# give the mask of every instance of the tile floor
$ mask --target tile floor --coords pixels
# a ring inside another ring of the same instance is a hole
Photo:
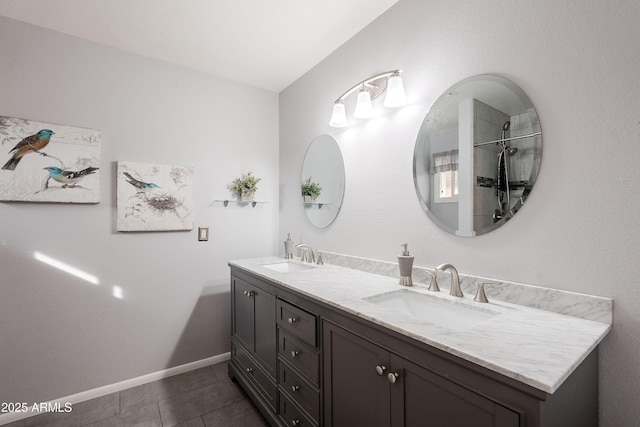
[[[73,405],[70,413],[48,413],[17,421],[6,425],[8,427],[44,426],[49,427],[119,427],[123,426],[148,427],[180,426],[185,427],[211,427],[215,426],[268,427],[267,423],[238,385],[230,380],[227,374],[227,362],[223,362],[146,384]]]

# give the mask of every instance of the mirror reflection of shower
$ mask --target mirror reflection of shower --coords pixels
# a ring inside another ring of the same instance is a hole
[[[517,148],[513,148],[507,145],[507,133],[512,122],[508,119],[503,125],[500,140],[497,144],[502,145],[498,155],[498,162],[496,186],[496,191],[498,207],[494,212],[493,217],[494,223],[503,218],[508,219],[515,213],[510,205],[509,164],[509,156],[513,155],[517,152]]]
[[[525,135],[515,136],[510,136],[510,131],[512,124],[511,119],[503,122],[500,139],[495,142],[498,147],[497,158],[497,165],[495,186],[497,201],[497,207],[494,211],[492,218],[494,223],[504,219],[506,221],[510,219],[523,205],[531,189],[531,185],[525,177],[523,177],[521,171],[514,170],[530,163],[526,159],[526,154],[531,151],[531,140],[526,140],[540,134],[537,132]],[[514,157],[518,152],[518,148],[512,145],[519,142],[527,145],[528,149],[525,149],[520,156]]]
[[[537,173],[536,151],[539,146],[539,133],[535,126],[536,121],[532,120],[528,111],[516,114],[499,110],[474,99],[473,111],[474,145],[474,175],[476,179],[474,191],[474,231],[481,234],[496,228],[510,220],[521,207],[528,196],[533,184],[532,179]]]

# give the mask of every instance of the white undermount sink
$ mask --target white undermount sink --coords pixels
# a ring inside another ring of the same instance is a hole
[[[458,303],[408,290],[403,289],[372,296],[363,299],[379,306],[405,314],[410,317],[446,328],[459,331],[470,329],[481,323],[497,317],[500,313],[487,308],[469,304]]]
[[[311,264],[305,264],[291,260],[264,264],[262,266],[277,272],[296,272],[310,270],[318,267]]]

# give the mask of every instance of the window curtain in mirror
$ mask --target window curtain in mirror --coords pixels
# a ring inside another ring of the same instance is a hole
[[[458,171],[459,160],[458,149],[449,151],[436,153],[432,154],[431,159],[431,174],[432,174],[450,171]]]

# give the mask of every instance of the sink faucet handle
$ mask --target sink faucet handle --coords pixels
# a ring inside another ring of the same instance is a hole
[[[481,303],[487,303],[489,302],[486,296],[485,292],[484,287],[487,283],[478,283],[477,292],[474,298],[474,301]]]
[[[321,265],[325,264],[323,262],[322,255],[317,248],[314,252],[315,254],[316,263],[317,265]]]
[[[428,289],[428,291],[435,292],[440,292],[440,289],[438,285],[435,273],[431,274],[430,272],[431,276],[431,278],[430,283]]]

